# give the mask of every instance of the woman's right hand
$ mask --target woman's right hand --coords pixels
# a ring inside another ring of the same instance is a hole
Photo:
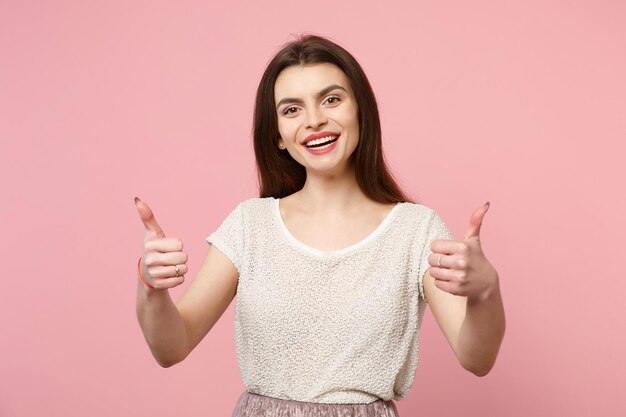
[[[167,238],[156,220],[151,209],[147,204],[136,197],[135,202],[140,217],[145,227],[146,231],[143,244],[143,252],[140,264],[141,274],[148,283],[157,290],[165,290],[179,285],[184,282],[184,274],[188,272],[187,263],[188,257],[186,253],[182,251],[183,247],[183,243],[178,238]],[[178,268],[178,275],[177,277],[176,265]]]

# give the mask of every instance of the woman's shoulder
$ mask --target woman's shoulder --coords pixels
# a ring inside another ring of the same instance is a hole
[[[433,209],[426,205],[420,203],[408,202],[404,202],[404,206],[405,204],[412,212],[419,213],[425,213],[427,214],[434,210]]]
[[[425,226],[427,226],[434,222],[438,221],[441,217],[437,209],[425,204],[409,202],[405,202],[404,205],[408,214],[405,219],[412,227],[416,227],[421,230]]]
[[[261,211],[267,211],[267,208],[273,203],[274,197],[251,197],[240,201],[238,206],[243,212],[248,213],[255,213]]]
[[[240,204],[247,206],[255,206],[264,204],[268,204],[275,198],[273,197],[251,197],[241,201]]]

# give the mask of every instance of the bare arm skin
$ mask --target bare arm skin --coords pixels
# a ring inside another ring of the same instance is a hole
[[[436,321],[443,332],[459,361],[464,368],[478,376],[483,376],[489,373],[495,363],[505,332],[505,316],[497,271],[485,256],[480,240],[480,230],[484,216],[490,206],[489,202],[477,209],[470,218],[470,224],[466,231],[462,240],[436,239],[431,242],[431,253],[428,257],[429,268],[424,275],[423,280],[425,295]]]
[[[472,300],[467,297],[454,295],[441,290],[435,286],[434,280],[427,271],[424,277],[424,292],[433,315],[460,363],[464,368],[478,376],[483,376],[489,373],[495,363],[505,331],[505,315],[499,286],[495,286],[493,291],[488,294],[481,300]]]
[[[235,296],[238,282],[238,272],[227,256],[211,245],[197,275],[176,304],[171,299],[169,289],[182,284],[188,269],[187,265],[188,257],[183,250],[183,242],[176,238],[167,237],[158,223],[151,208],[136,196],[135,204],[145,229],[143,252],[139,265],[146,285],[138,277],[137,286],[136,314],[145,338],[155,359],[162,367],[169,367],[185,359],[210,330],[221,316]]]
[[[175,305],[168,290],[153,290],[146,287],[138,278],[137,309],[137,316],[146,340],[154,357],[161,366],[169,367],[184,360],[212,328],[230,304],[236,293],[239,272],[229,259],[212,244],[196,276]]]

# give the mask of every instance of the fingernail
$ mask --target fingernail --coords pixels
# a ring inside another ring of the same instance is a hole
[[[142,201],[137,197],[135,195],[135,203],[136,205],[138,201]]]
[[[488,208],[489,208],[490,204],[490,203],[491,202],[487,201],[484,206]]]

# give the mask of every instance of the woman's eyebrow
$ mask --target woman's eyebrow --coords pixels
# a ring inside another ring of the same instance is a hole
[[[346,91],[346,89],[340,85],[334,84],[323,89],[316,94],[316,98],[318,98],[322,96],[335,89],[340,89],[344,91]],[[280,107],[282,104],[289,103],[303,103],[303,100],[298,98],[285,98],[280,100],[276,106],[276,108]]]

